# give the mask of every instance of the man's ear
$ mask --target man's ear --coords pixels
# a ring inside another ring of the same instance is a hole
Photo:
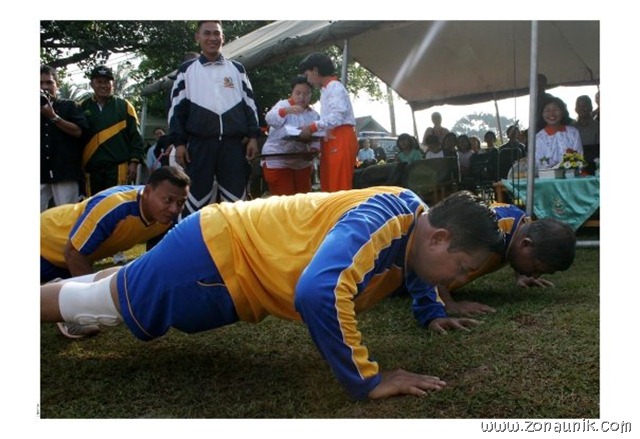
[[[442,228],[438,228],[433,231],[430,237],[430,245],[438,246],[443,245],[448,249],[450,241],[451,240],[451,236],[450,232],[446,229]]]
[[[521,239],[519,243],[519,247],[520,246],[523,248],[534,247],[534,244],[532,239],[528,237],[524,237],[526,238]]]

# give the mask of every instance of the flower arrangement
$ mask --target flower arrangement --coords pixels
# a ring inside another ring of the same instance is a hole
[[[576,151],[570,148],[565,151],[561,165],[563,167],[566,169],[581,169],[587,166],[587,163],[583,156]]]

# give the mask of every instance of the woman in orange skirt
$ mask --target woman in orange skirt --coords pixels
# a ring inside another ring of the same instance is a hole
[[[324,131],[325,135],[321,144],[320,167],[320,185],[323,192],[331,192],[352,189],[353,176],[358,148],[357,138],[355,130],[355,118],[351,102],[347,91],[343,84],[334,76],[335,66],[332,60],[327,55],[320,53],[313,53],[305,58],[300,65],[300,71],[304,73],[309,83],[316,87],[321,87],[321,104],[320,119],[302,128],[301,138],[310,138],[312,134],[318,131]]]

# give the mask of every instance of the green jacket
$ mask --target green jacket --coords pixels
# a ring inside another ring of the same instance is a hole
[[[144,158],[144,143],[140,131],[139,122],[135,109],[127,100],[115,96],[111,97],[101,110],[93,95],[80,102],[80,106],[84,115],[87,119],[90,127],[84,148],[82,161],[85,171],[89,173],[123,163],[133,161],[142,162]]]

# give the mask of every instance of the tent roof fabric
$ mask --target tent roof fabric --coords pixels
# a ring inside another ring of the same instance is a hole
[[[415,111],[443,104],[464,105],[528,94],[529,82],[532,22],[528,21],[277,21],[228,43],[223,48],[224,55],[242,63],[247,69],[280,61],[294,55],[313,52],[348,40],[348,55],[370,71],[397,92]],[[564,85],[599,84],[599,21],[539,21],[538,28],[537,70],[548,77],[548,88]],[[170,79],[166,77],[142,90],[144,95],[166,84]]]
[[[225,45],[223,51],[226,56],[240,62],[248,69],[261,65],[274,63],[292,56],[321,50],[333,44],[341,44],[344,40],[372,29],[384,22],[374,21],[276,21],[253,32],[230,42]]]
[[[401,23],[383,30],[371,30],[365,34],[355,35],[349,42],[349,53],[355,60],[389,85],[416,110],[443,104],[469,104],[528,94],[529,84],[531,41],[531,21],[459,21],[437,22],[418,21]],[[570,21],[556,22],[538,22],[537,70],[547,76],[549,88],[561,85],[595,84],[599,82],[599,22]]]

